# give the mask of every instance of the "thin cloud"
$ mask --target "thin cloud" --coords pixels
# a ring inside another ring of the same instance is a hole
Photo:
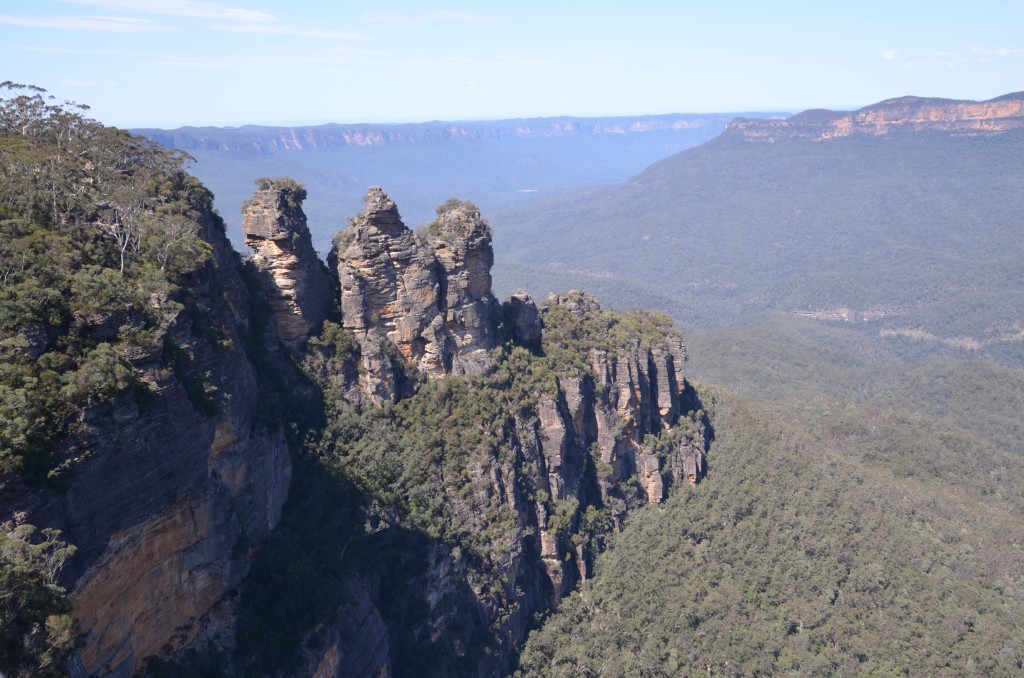
[[[425,14],[428,19],[434,21],[443,21],[482,24],[493,23],[504,19],[501,17],[483,15],[465,12],[453,11],[435,11]]]
[[[886,48],[879,51],[883,60],[889,61],[893,61],[897,59],[899,55],[898,51],[890,48]]]
[[[321,52],[283,55],[279,54],[220,55],[162,51],[126,50],[111,48],[77,48],[24,45],[13,45],[11,49],[24,52],[105,57],[119,59],[128,59],[153,65],[181,68],[212,69],[230,69],[249,68],[254,65],[274,65],[337,66],[357,62],[332,49]],[[374,64],[379,63],[380,57],[365,56],[365,63]]]
[[[170,17],[198,20],[201,28],[220,32],[277,35],[306,38],[340,40],[367,40],[368,36],[358,33],[317,26],[299,26],[280,23],[279,16],[266,12],[240,8],[221,3],[196,0],[58,0],[64,3],[110,10],[142,12]],[[24,17],[26,21],[41,22],[37,26],[47,22],[50,27],[59,27],[55,23],[71,24],[66,16],[53,19]],[[156,26],[160,24],[142,19],[119,19],[123,21],[132,21]],[[104,17],[90,17],[97,21],[103,21]]]
[[[266,23],[278,20],[276,15],[266,12],[235,7],[220,3],[195,0],[59,0],[67,4],[83,5],[117,11],[131,11],[180,17],[234,21],[249,23]]]
[[[364,21],[368,23],[407,26],[414,26],[429,22],[438,23],[444,22],[457,23],[470,23],[480,25],[504,21],[503,17],[491,16],[459,11],[434,11],[432,12],[409,13],[393,12],[368,12],[363,15]]]
[[[129,17],[77,16],[34,17],[0,14],[0,24],[12,25],[25,27],[58,29],[82,31],[97,31],[127,33],[166,32],[173,30],[154,21]]]
[[[994,58],[1006,58],[1020,55],[1024,52],[1020,48],[1012,47],[1000,47],[978,46],[973,46],[969,49],[973,56],[986,60]]]
[[[326,28],[301,26],[252,24],[229,24],[214,27],[218,30],[226,32],[258,34],[289,35],[287,36],[329,39],[350,40],[369,40],[369,35]]]

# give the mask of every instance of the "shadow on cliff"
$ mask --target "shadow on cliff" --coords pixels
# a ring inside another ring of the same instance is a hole
[[[680,409],[684,412],[699,412],[699,423],[703,426],[704,436],[704,452],[710,452],[712,443],[715,438],[715,430],[706,408],[697,391],[689,380],[685,380],[680,397]],[[710,473],[711,467],[710,455],[705,455],[704,468],[704,477]]]
[[[496,639],[478,596],[463,577],[448,570],[451,547],[422,532],[392,525],[373,525],[366,511],[367,500],[344,474],[333,472],[306,453],[295,458],[292,494],[279,527],[259,555],[240,598],[241,618],[235,662],[255,675],[296,674],[313,669],[330,644],[337,644],[347,662],[377,674],[383,661],[395,676],[436,675],[464,675],[480,663]],[[432,606],[444,613],[431,619],[430,597],[442,598]],[[369,617],[370,622],[353,623],[356,616]]]

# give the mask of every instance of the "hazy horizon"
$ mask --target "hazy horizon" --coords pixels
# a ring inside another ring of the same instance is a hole
[[[4,78],[45,88],[56,97],[91,105],[90,115],[109,125],[171,129],[184,126],[371,124],[440,121],[478,121],[562,116],[601,117],[647,115],[654,111],[697,113],[757,111],[848,110],[902,95],[983,100],[1022,89],[1018,74],[1024,71],[1024,3],[890,3],[871,1],[850,7],[797,2],[775,7],[742,3],[719,7],[641,2],[628,7],[527,2],[493,9],[462,1],[425,5],[404,0],[366,10],[321,2],[207,2],[198,0],[37,0],[8,2],[0,16],[0,42],[6,65]]]

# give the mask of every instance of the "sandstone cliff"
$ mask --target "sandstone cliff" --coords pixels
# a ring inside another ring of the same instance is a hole
[[[700,414],[687,402],[682,367],[686,356],[679,335],[651,316],[621,316],[603,311],[592,298],[578,292],[548,298],[540,317],[551,337],[542,340],[545,357],[527,357],[514,339],[510,354],[498,361],[498,373],[476,386],[443,382],[425,389],[409,402],[417,414],[441,397],[448,403],[437,427],[462,425],[497,430],[491,443],[467,448],[444,442],[436,453],[446,459],[460,449],[457,466],[423,467],[427,486],[442,489],[447,497],[436,510],[450,505],[452,527],[421,553],[426,566],[418,576],[380,571],[381,585],[402,601],[401,609],[425,604],[425,617],[398,632],[396,644],[423,644],[423,637],[456,647],[488,646],[489,652],[461,658],[457,652],[432,668],[440,675],[499,675],[510,669],[533,616],[552,608],[587,575],[608,531],[621,523],[631,508],[662,501],[670,486],[698,482],[705,472],[706,433]],[[507,317],[529,317],[529,298],[519,297],[505,305]],[[418,455],[414,438],[403,449],[405,455]],[[386,520],[413,527],[399,512]],[[422,413],[402,421],[404,427],[421,420]],[[544,364],[555,371],[541,377]]]
[[[76,426],[55,453],[70,469],[65,490],[34,489],[0,476],[4,527],[24,523],[57,528],[80,550],[65,572],[73,613],[84,634],[71,666],[74,675],[132,675],[165,661],[180,672],[198,672],[215,659],[227,674],[351,676],[427,671],[435,675],[495,675],[510,671],[534,617],[554,607],[588,572],[607,535],[635,506],[662,501],[669,486],[702,477],[705,434],[699,413],[685,399],[682,338],[663,317],[609,313],[582,292],[553,296],[540,308],[524,293],[499,306],[491,292],[491,231],[473,203],[451,200],[437,209],[437,219],[418,235],[404,226],[394,203],[380,188],[370,189],[365,209],[337,239],[331,258],[336,287],[312,252],[301,205],[303,190],[289,180],[266,180],[246,208],[246,238],[255,251],[249,279],[208,204],[196,223],[212,255],[172,292],[147,297],[167,323],[156,345],[116,344],[145,390],[87,403]],[[144,314],[131,304],[122,311],[80,315],[71,329],[104,346],[141,328]],[[281,423],[305,440],[303,479],[286,509],[292,466]],[[45,329],[26,325],[18,351],[37,358],[52,340]],[[272,657],[257,634],[282,635],[282,623],[296,644]],[[317,411],[305,412],[271,399],[277,391]],[[295,608],[292,586],[302,589],[315,613]],[[341,324],[324,321],[336,293],[342,310]],[[314,507],[334,517],[315,524]],[[296,356],[309,382],[291,371]],[[277,348],[278,338],[295,353],[286,357]],[[249,313],[266,302],[270,314]]]
[[[394,401],[413,392],[416,369],[430,376],[453,373],[479,372],[487,367],[486,352],[494,346],[492,309],[496,306],[490,291],[490,268],[493,262],[489,229],[473,205],[453,202],[439,208],[439,217],[424,240],[405,226],[393,201],[380,188],[374,187],[367,194],[365,212],[352,220],[347,230],[337,235],[330,259],[340,282],[343,326],[353,332],[360,346],[364,390],[375,402]]]
[[[282,179],[260,179],[256,193],[244,209],[242,226],[246,244],[255,251],[251,260],[263,279],[266,293],[274,312],[278,336],[288,346],[295,349],[307,338],[312,330],[317,330],[328,316],[332,302],[332,287],[328,272],[314,250],[301,204],[305,197],[305,190],[293,181]]]
[[[155,296],[150,301],[173,315],[163,349],[124,351],[147,393],[142,399],[132,392],[88,405],[68,438],[53,452],[71,472],[62,492],[26,486],[10,478],[0,478],[0,522],[7,528],[22,522],[61,529],[63,538],[79,547],[64,573],[74,616],[83,634],[72,666],[77,674],[129,676],[140,669],[146,657],[175,652],[198,642],[229,640],[234,626],[232,596],[248,572],[254,548],[266,539],[277,523],[289,491],[290,460],[283,436],[257,422],[258,381],[256,371],[242,347],[249,329],[249,292],[240,274],[240,261],[224,236],[222,222],[210,210],[198,217],[201,237],[211,246],[212,255],[173,299]],[[115,323],[114,336],[85,321],[75,331],[92,332],[99,341],[108,341],[131,328],[131,314]]]
[[[940,131],[963,136],[989,135],[1024,128],[1024,93],[1012,93],[990,100],[978,102],[914,97],[910,96],[887,100],[852,112],[837,112],[825,110],[806,111],[786,119],[757,120],[753,119],[738,119],[726,126],[726,134],[748,141],[771,142],[789,138],[818,141],[862,135],[867,136],[880,136],[900,132]]]

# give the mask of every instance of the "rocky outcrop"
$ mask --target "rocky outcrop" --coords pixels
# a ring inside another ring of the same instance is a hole
[[[646,494],[642,498],[626,495],[619,497],[628,506],[642,501],[657,503],[663,501],[667,487],[685,480],[695,485],[703,476],[706,468],[704,457],[705,443],[702,423],[683,409],[685,348],[677,332],[665,331],[653,344],[637,338],[612,350],[607,347],[591,347],[588,352],[591,374],[583,377],[563,375],[559,383],[571,418],[567,422],[583,447],[595,450],[599,464],[608,465],[599,480],[602,493],[606,498],[614,496],[623,481],[635,476]],[[545,310],[557,305],[580,317],[600,311],[596,301],[587,295],[574,292],[566,295],[553,295],[546,300]]]
[[[289,179],[260,179],[255,195],[244,208],[242,226],[246,245],[255,250],[250,260],[260,274],[275,317],[278,336],[283,343],[295,349],[321,326],[331,309],[333,287],[329,273],[315,252],[301,205],[307,194],[302,186]]]
[[[539,311],[531,296],[527,293],[521,291],[512,294],[502,307],[506,328],[512,339],[521,344],[528,346],[539,345],[542,330]]]
[[[483,371],[488,363],[486,352],[495,345],[492,312],[496,304],[490,293],[490,268],[493,263],[489,229],[472,204],[451,201],[439,210],[439,220],[430,226],[425,240],[404,225],[394,202],[377,186],[368,191],[364,213],[352,219],[347,230],[337,235],[330,260],[339,278],[343,327],[352,331],[359,342],[364,392],[375,402],[393,401],[414,391],[416,370],[431,376]]]
[[[726,135],[747,141],[772,142],[784,139],[795,139],[819,141],[855,136],[883,136],[899,132],[914,132],[937,131],[962,136],[992,135],[1024,127],[1024,91],[981,102],[914,97],[910,96],[887,100],[852,112],[837,112],[825,110],[809,110],[785,119],[738,119],[726,126]]]
[[[451,200],[437,209],[438,219],[427,228],[427,240],[440,267],[439,311],[443,314],[445,331],[453,340],[451,355],[445,359],[445,372],[454,374],[477,373],[484,371],[490,362],[487,353],[495,345],[494,328],[494,317],[496,302],[491,292],[492,279],[490,271],[494,262],[490,229],[476,206],[468,202]]]

